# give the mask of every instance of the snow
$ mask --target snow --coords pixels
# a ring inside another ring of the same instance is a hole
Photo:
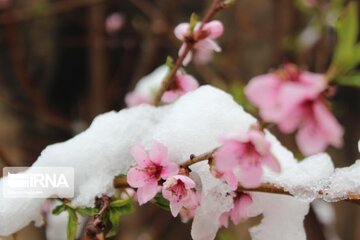
[[[94,197],[103,194],[111,195],[114,190],[112,185],[114,176],[127,173],[128,170],[135,162],[130,155],[130,150],[134,143],[141,141],[148,147],[155,139],[168,147],[170,160],[179,163],[189,158],[190,154],[199,154],[211,150],[221,144],[218,140],[219,135],[237,130],[247,130],[252,124],[256,122],[255,118],[245,112],[242,107],[235,103],[231,96],[220,90],[209,86],[204,86],[181,97],[173,104],[157,108],[147,105],[143,105],[118,112],[109,112],[98,116],[87,130],[67,141],[48,146],[41,154],[33,166],[64,166],[73,167],[75,172],[75,196],[71,203],[75,206],[94,206]],[[317,192],[324,179],[328,178],[333,170],[333,166],[328,155],[324,154],[317,155],[298,163],[291,152],[284,148],[271,134],[267,132],[267,137],[272,144],[272,152],[281,163],[282,173],[277,175],[265,170],[264,182],[272,182],[295,194],[297,198],[272,194],[254,193],[254,214],[263,214],[264,217],[260,225],[251,229],[252,239],[304,239],[303,219],[308,210],[309,202],[317,197]],[[217,220],[222,212],[228,211],[232,206],[232,198],[227,185],[210,174],[206,163],[199,163],[191,167],[193,176],[202,192],[202,202],[195,215],[192,231],[192,237],[196,240],[211,239],[215,237],[219,224]],[[39,209],[44,199],[8,199],[0,197],[0,235],[8,235],[20,229],[33,221],[42,222]],[[149,88],[155,87],[154,79],[162,78],[151,76],[152,81],[144,79],[144,86],[140,82],[135,90],[150,92]],[[158,77],[164,74],[163,67],[155,71]],[[284,235],[280,235],[281,228]],[[271,236],[270,231],[275,231]],[[0,191],[2,185],[0,180]],[[292,236],[288,238],[283,236]]]
[[[250,214],[255,215],[262,213],[263,217],[260,224],[257,226],[253,227],[249,230],[252,238],[252,240],[278,240],[282,239],[305,240],[306,236],[303,224],[304,217],[308,213],[309,205],[308,203],[299,200],[290,196],[284,196],[265,193],[256,193],[252,195],[253,199],[253,203],[250,210]]]
[[[360,181],[359,177],[360,169],[360,158],[352,165],[348,167],[340,168],[336,169],[335,171],[327,181],[324,190],[325,190],[324,199],[327,201],[332,202],[341,200],[350,193],[360,194]]]

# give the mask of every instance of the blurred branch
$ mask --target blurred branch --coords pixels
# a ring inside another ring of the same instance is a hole
[[[40,13],[36,8],[36,4],[32,4],[31,7],[26,7],[5,12],[0,15],[0,25],[5,25],[27,21],[29,21],[38,18],[47,17],[67,12],[72,11],[78,8],[86,7],[106,2],[106,0],[67,0],[63,1],[57,1],[46,6],[46,9]]]
[[[105,31],[104,24],[106,16],[106,4],[98,4],[100,5],[95,5],[89,8],[88,16],[89,38],[90,45],[89,48],[89,56],[90,84],[89,100],[90,104],[90,120],[98,114],[104,112],[106,109],[106,96],[107,70],[107,62],[105,36]]]

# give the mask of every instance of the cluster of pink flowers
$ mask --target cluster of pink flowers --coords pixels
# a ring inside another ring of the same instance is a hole
[[[186,47],[187,41],[192,41],[196,43],[194,45],[195,53],[194,57],[196,62],[203,64],[208,62],[212,58],[213,52],[220,52],[221,50],[220,46],[214,41],[216,39],[222,35],[224,30],[223,25],[220,21],[215,20],[207,23],[205,23],[202,27],[201,23],[197,23],[192,31],[189,23],[182,23],[177,26],[174,31],[176,37],[180,40],[184,42],[179,51],[179,55],[182,55]],[[191,61],[193,54],[192,52],[189,52],[184,60],[183,64],[186,65]]]
[[[155,142],[149,152],[146,152],[144,146],[139,143],[134,146],[131,151],[132,155],[138,164],[129,170],[127,177],[128,184],[132,187],[137,189],[136,195],[138,203],[141,205],[149,201],[155,197],[157,193],[162,192],[163,197],[170,201],[170,209],[173,216],[177,216],[183,207],[190,210],[194,210],[198,206],[199,200],[198,196],[195,190],[195,182],[187,176],[179,174],[179,166],[175,163],[169,161],[167,147],[160,143]]]
[[[215,155],[215,159],[216,175],[220,178],[226,181],[232,190],[236,190],[239,181],[242,186],[250,188],[256,187],[260,185],[263,171],[262,165],[265,165],[275,172],[280,172],[280,163],[275,159],[270,150],[270,144],[266,139],[263,131],[256,127],[252,127],[248,132],[239,132],[230,134],[221,138],[223,144]]]
[[[327,88],[327,81],[324,75],[299,70],[295,65],[287,64],[280,70],[276,72],[258,76],[252,79],[245,89],[245,94],[250,101],[259,108],[261,118],[268,122],[276,123],[281,131],[285,133],[291,133],[297,130],[296,140],[300,150],[306,155],[310,155],[324,151],[328,145],[332,145],[336,147],[341,147],[342,143],[343,129],[329,110],[324,96],[324,92]]]

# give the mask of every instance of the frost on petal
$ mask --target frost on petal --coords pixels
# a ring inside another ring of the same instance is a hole
[[[210,33],[208,37],[212,39],[215,39],[219,37],[223,34],[224,30],[223,24],[219,21],[218,20],[214,20],[209,22],[205,24],[204,25],[203,30],[208,32]]]
[[[175,35],[178,39],[183,41],[184,40],[186,35],[189,33],[190,27],[188,23],[181,23],[175,27],[174,32]]]
[[[148,184],[138,189],[136,195],[137,193],[137,199],[140,205],[142,205],[147,202],[154,198],[159,191],[160,190],[159,187],[157,180],[153,180],[153,181],[148,182]]]

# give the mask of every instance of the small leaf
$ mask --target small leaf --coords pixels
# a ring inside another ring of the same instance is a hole
[[[57,206],[53,209],[52,214],[57,215],[58,215],[64,211],[66,210],[66,205],[62,204]]]
[[[338,79],[337,82],[340,85],[355,87],[356,87],[360,88],[360,73],[356,73],[358,74],[355,74],[343,77]]]
[[[190,18],[190,30],[192,33],[196,25],[199,21],[199,18],[197,14],[196,13],[192,13],[191,17]]]
[[[133,206],[131,201],[132,199],[130,198],[128,199],[119,199],[114,201],[110,203],[109,217],[112,227],[111,229],[106,236],[106,237],[110,237],[115,236],[118,231],[119,223],[120,225],[120,220],[122,216],[130,213],[133,212]]]
[[[153,202],[161,208],[165,210],[170,210],[169,204],[170,205],[169,201],[163,197],[161,193],[158,193],[155,197],[153,201]]]
[[[174,64],[174,60],[171,56],[167,56],[166,63],[166,67],[167,65],[169,69],[172,69]]]
[[[67,234],[67,239],[70,240],[75,240],[77,231],[77,224],[78,224],[77,220],[77,216],[75,210],[69,207],[67,207],[68,217]]]
[[[118,199],[111,202],[110,205],[111,208],[115,208],[122,207],[129,204],[130,202],[131,204],[132,198],[128,198],[126,199]]]
[[[95,208],[85,207],[80,207],[82,208],[77,208],[76,211],[77,212],[83,216],[93,216],[99,212],[99,209]]]
[[[333,65],[335,65],[339,68],[342,73],[350,70],[356,66],[360,60],[358,58],[355,53],[356,46],[355,45],[357,40],[358,34],[358,15],[357,4],[354,2],[350,2],[337,22],[335,26],[336,31],[337,35],[337,43],[334,54]]]

